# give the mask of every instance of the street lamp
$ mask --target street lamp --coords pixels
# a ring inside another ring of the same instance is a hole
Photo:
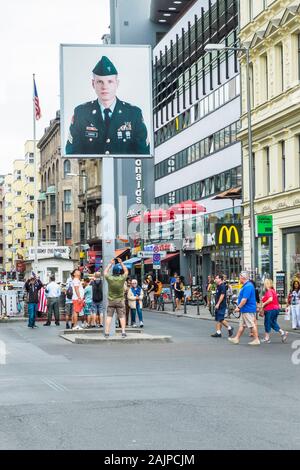
[[[249,196],[250,218],[250,239],[251,259],[251,263],[250,270],[254,277],[255,275],[255,266],[256,262],[255,249],[255,226],[254,203],[254,170],[253,161],[252,138],[251,106],[250,69],[250,47],[228,47],[223,44],[216,44],[210,43],[205,46],[204,50],[207,51],[240,51],[246,53],[246,66],[247,86],[246,90],[247,96],[247,108],[248,130],[249,158]]]
[[[85,225],[85,245],[87,245],[88,231],[88,221],[87,196],[87,185],[85,182],[85,219],[84,217]],[[84,178],[87,183],[87,175],[83,174],[67,173],[67,176],[75,177],[79,177]]]

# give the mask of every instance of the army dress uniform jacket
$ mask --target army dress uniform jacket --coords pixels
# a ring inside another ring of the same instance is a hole
[[[66,146],[66,154],[85,155],[89,154],[96,155],[123,155],[127,154],[131,155],[150,154],[147,131],[140,108],[131,105],[117,99],[115,107],[110,119],[108,130],[106,127],[98,100],[93,101],[77,106],[75,109]]]

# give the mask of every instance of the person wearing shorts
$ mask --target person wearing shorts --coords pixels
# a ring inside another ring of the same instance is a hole
[[[92,298],[93,292],[91,283],[89,278],[88,278],[84,280],[84,302],[85,300],[84,312],[86,320],[86,327],[88,328],[95,327],[95,316],[92,309],[92,305],[93,303]]]
[[[128,274],[128,270],[119,257],[117,259],[118,264],[115,264],[115,260],[113,259],[106,268],[104,272],[104,277],[108,284],[108,298],[107,317],[105,323],[105,338],[109,337],[110,328],[112,319],[116,310],[121,325],[122,333],[122,337],[125,338],[126,336],[126,317],[125,313],[124,290],[124,284],[127,278]],[[109,274],[111,267],[112,269],[112,275]]]
[[[233,337],[233,329],[228,323],[225,319],[226,307],[226,285],[224,281],[224,276],[222,274],[215,276],[215,282],[217,287],[216,290],[216,301],[215,310],[216,330],[215,334],[212,334],[211,337],[218,338],[222,338],[221,330],[223,325],[226,329],[227,327],[229,337]]]
[[[241,313],[238,332],[234,338],[228,338],[231,343],[235,344],[239,344],[240,337],[242,336],[246,328],[249,328],[253,335],[254,340],[247,344],[253,346],[260,345],[260,341],[258,337],[258,331],[255,320],[256,318],[256,308],[257,310],[256,300],[255,289],[252,283],[250,282],[248,273],[244,271],[240,275],[240,282],[243,286],[240,291],[238,298],[238,305],[235,311]]]
[[[84,290],[81,281],[81,273],[79,269],[75,269],[72,274],[73,276],[72,289],[73,287],[73,295],[72,299],[73,303],[73,318],[72,316],[73,329],[78,330],[83,328],[77,324],[78,320],[78,317],[81,313],[83,309],[84,305]]]
[[[66,294],[65,310],[66,322],[66,329],[70,329],[70,323],[68,322],[72,321],[73,311],[73,302],[72,298],[68,298]],[[67,294],[69,287],[72,287],[72,281],[73,283],[72,275],[71,273],[71,276],[67,281],[65,289],[65,293]]]

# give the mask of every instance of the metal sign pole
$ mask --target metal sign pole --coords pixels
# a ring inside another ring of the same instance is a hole
[[[102,249],[103,271],[113,258],[115,258],[116,219],[115,215],[114,172],[114,158],[102,158],[102,190],[101,219]],[[108,286],[104,279],[103,286],[103,295],[104,329],[105,330],[108,300]],[[115,315],[111,324],[110,334],[115,335]]]

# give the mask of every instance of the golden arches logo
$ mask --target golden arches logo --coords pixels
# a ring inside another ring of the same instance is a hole
[[[227,226],[222,226],[220,230],[218,240],[218,244],[221,245],[223,244],[224,234],[225,232],[226,234],[227,240],[227,244],[228,244],[232,243],[232,233],[234,234],[234,238],[235,242],[236,245],[240,244],[240,239],[237,227],[233,225],[229,227]]]

